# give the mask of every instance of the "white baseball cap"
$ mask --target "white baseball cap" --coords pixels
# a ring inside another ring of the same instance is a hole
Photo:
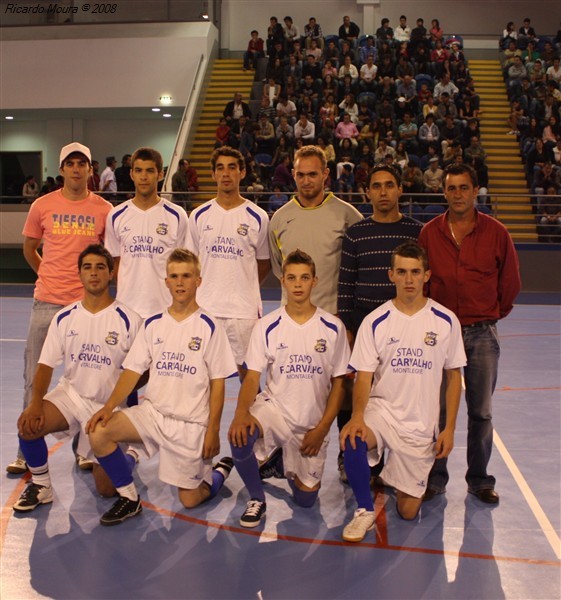
[[[66,158],[73,153],[79,153],[84,155],[88,160],[91,164],[91,153],[89,148],[77,142],[72,142],[61,149],[59,161],[59,165],[62,165]]]

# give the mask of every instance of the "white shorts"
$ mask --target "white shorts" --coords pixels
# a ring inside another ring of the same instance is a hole
[[[207,428],[199,424],[187,422],[163,415],[146,399],[141,405],[131,407],[121,410],[127,416],[140,435],[147,455],[151,457],[160,451],[159,468],[159,477],[161,481],[183,489],[197,489],[204,480],[209,486],[212,482],[212,460],[202,458],[204,440]]]
[[[51,434],[57,439],[73,438],[79,432],[77,452],[79,455],[97,462],[89,443],[89,439],[84,430],[86,424],[93,414],[102,408],[103,405],[90,399],[86,399],[79,395],[69,382],[63,379],[59,382],[55,388],[45,395],[44,399],[49,401],[61,412],[68,424],[69,428],[65,431],[57,432]]]
[[[279,410],[269,401],[259,399],[250,407],[250,412],[259,422],[263,431],[263,437],[256,441],[254,448],[257,460],[265,460],[277,447],[282,447],[284,468],[286,477],[293,480],[296,476],[306,486],[312,488],[320,483],[324,468],[329,440],[327,436],[317,456],[313,457],[303,456],[300,451],[305,433],[297,433],[291,430]]]
[[[388,451],[383,469],[380,475],[387,484],[413,497],[421,498],[425,491],[429,474],[435,459],[435,444],[432,440],[427,441],[405,436],[386,420],[383,415],[373,407],[368,405],[365,412],[364,419],[366,424],[373,432],[377,441],[377,446],[368,452],[369,466],[377,465],[384,453],[384,449]]]
[[[252,332],[257,319],[218,318],[217,318],[222,324],[226,333],[237,365],[243,365],[245,360]]]

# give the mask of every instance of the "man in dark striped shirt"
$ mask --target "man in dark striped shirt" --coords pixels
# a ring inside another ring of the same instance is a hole
[[[349,227],[343,240],[338,287],[338,315],[346,327],[349,341],[352,348],[357,330],[365,317],[379,306],[395,296],[395,287],[388,277],[392,251],[401,244],[411,240],[416,241],[423,224],[402,214],[399,209],[399,200],[402,193],[401,176],[397,169],[382,164],[371,171],[368,178],[366,193],[373,207],[373,215]],[[349,379],[345,399],[337,420],[339,431],[347,423],[351,415],[352,399],[352,385]],[[342,459],[340,455],[339,468],[342,482],[346,480]],[[383,465],[383,461],[372,470],[374,475],[378,474]]]

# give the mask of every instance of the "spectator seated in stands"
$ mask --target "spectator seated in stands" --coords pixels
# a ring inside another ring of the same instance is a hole
[[[273,16],[270,19],[270,23],[268,27],[267,34],[267,42],[266,40],[267,54],[271,57],[273,50],[278,43],[283,49],[284,45],[284,31],[277,18]]]
[[[433,95],[436,101],[440,101],[440,99],[443,93],[447,93],[452,102],[454,101],[459,91],[458,87],[452,82],[448,73],[444,73],[439,82],[435,86],[433,91]]]
[[[334,40],[330,40],[327,46],[324,51],[324,57],[326,61],[329,60],[334,68],[338,69],[340,62],[340,52],[338,47]]]
[[[359,59],[361,64],[366,64],[368,57],[372,57],[374,63],[376,63],[378,56],[377,47],[376,49],[375,41],[373,36],[368,36],[366,39],[366,43],[360,47],[359,52]]]
[[[232,101],[228,102],[223,112],[223,115],[229,125],[234,121],[238,121],[242,115],[246,117],[246,118],[251,119],[251,111],[248,104],[243,101],[242,93],[236,92]]]
[[[362,91],[375,92],[377,84],[376,80],[378,68],[374,63],[372,56],[368,56],[366,63],[361,66],[359,74],[360,77],[359,86]]]
[[[349,16],[343,16],[343,24],[339,28],[338,33],[338,37],[340,41],[344,40],[350,43],[351,47],[356,48],[358,44],[358,40],[360,33],[360,29],[356,23],[352,22]]]
[[[288,63],[284,67],[284,81],[290,76],[294,77],[299,82],[302,78],[302,66],[299,62],[294,54],[290,54],[288,59]]]
[[[414,162],[410,161],[406,166],[403,171],[401,182],[404,193],[417,194],[423,192],[423,174],[420,168]],[[413,198],[409,195],[408,200],[417,202],[418,198]]]
[[[275,132],[273,124],[269,120],[266,114],[262,114],[259,118],[257,126],[255,130],[255,137],[256,153],[265,153],[271,155],[273,154],[275,145]]]
[[[290,192],[294,190],[294,182],[290,168],[291,159],[288,153],[283,153],[280,157],[280,161],[276,166],[273,174],[272,181],[272,186],[279,186],[283,192]]]
[[[312,40],[315,40],[320,48],[324,49],[324,39],[322,29],[314,17],[310,17],[308,22],[304,28],[304,36],[305,44],[306,48],[309,48]]]
[[[463,151],[465,162],[472,162],[476,158],[485,163],[487,156],[478,136],[472,136],[469,146]]]
[[[251,37],[246,51],[243,56],[243,70],[245,71],[250,68],[255,69],[257,68],[259,58],[263,58],[265,56],[264,49],[264,41],[260,38],[257,30],[253,30],[251,33]]]
[[[549,185],[545,192],[545,196],[541,197],[538,203],[537,228],[538,238],[540,242],[553,243],[561,243],[561,203],[560,198],[556,197],[559,192],[554,185]]]
[[[434,116],[432,113],[428,113],[424,122],[419,129],[418,136],[421,151],[426,152],[429,145],[438,143],[440,139],[440,132],[438,127],[434,121]]]
[[[273,213],[287,203],[289,198],[287,194],[283,193],[283,191],[279,185],[273,185],[273,193],[269,197],[269,214]]]
[[[308,120],[308,114],[302,113],[299,119],[294,128],[294,134],[296,140],[302,140],[305,145],[309,144],[313,144],[315,140],[315,125],[312,121]]]
[[[514,56],[513,61],[508,70],[508,78],[507,80],[509,97],[515,96],[521,87],[522,78],[528,78],[528,74],[524,64],[520,56]]]
[[[275,136],[278,141],[282,136],[290,145],[294,140],[294,130],[293,126],[289,122],[287,116],[283,115],[279,118],[279,123],[275,131]]]
[[[442,182],[443,176],[443,171],[439,165],[439,159],[435,156],[429,160],[429,167],[423,174],[423,180],[424,192],[432,194],[441,194],[443,190]],[[432,204],[440,202],[440,199],[430,198],[427,200]]]
[[[225,146],[229,144],[230,132],[231,130],[227,123],[225,117],[220,117],[219,124],[215,132],[215,148],[219,148]]]
[[[343,163],[341,173],[337,180],[337,190],[340,198],[349,202],[353,201],[352,200],[352,193],[354,190],[355,182],[353,172],[353,165],[349,163]]]
[[[335,136],[338,140],[349,139],[354,149],[358,146],[358,142],[359,132],[355,124],[351,120],[351,115],[347,112],[342,114],[342,118],[337,125],[335,131]]]
[[[359,74],[357,69],[355,65],[351,61],[351,57],[347,55],[344,57],[344,61],[342,65],[339,69],[338,74],[339,80],[344,79],[345,76],[349,75],[353,84],[358,83]]]
[[[440,97],[440,101],[437,106],[437,112],[436,110],[437,118],[437,124],[441,130],[441,136],[442,134],[442,130],[446,123],[447,118],[451,117],[454,122],[458,121],[459,124],[457,107],[451,100],[447,92],[443,92]]]
[[[357,103],[356,103],[354,94],[350,93],[345,95],[344,99],[340,103],[338,106],[342,111],[350,115],[350,119],[355,125],[358,121],[358,115],[359,109]]]
[[[404,119],[398,128],[398,142],[402,142],[406,150],[411,153],[416,154],[419,148],[419,144],[417,140],[418,129],[417,124],[413,121],[412,116],[409,112],[404,114]]]
[[[288,52],[292,51],[296,41],[300,42],[300,33],[298,27],[294,23],[292,17],[286,16],[284,19],[284,24],[285,24],[283,28],[285,41],[285,45]]]

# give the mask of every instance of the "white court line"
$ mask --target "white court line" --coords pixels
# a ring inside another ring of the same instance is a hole
[[[27,341],[25,339],[7,338],[0,338],[0,342],[23,342]]]
[[[518,467],[495,429],[493,433],[494,436],[493,441],[522,493],[552,548],[557,558],[561,560],[561,540],[552,525]]]

